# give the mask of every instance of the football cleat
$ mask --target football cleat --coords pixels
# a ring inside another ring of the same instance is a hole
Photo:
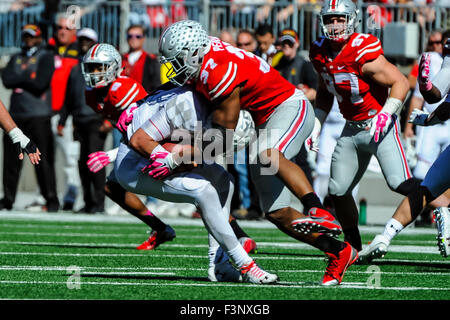
[[[151,233],[149,238],[143,243],[136,248],[139,250],[153,250],[163,243],[168,241],[172,241],[176,236],[174,229],[168,225],[167,225],[164,231],[154,231]]]
[[[356,264],[369,264],[374,259],[380,258],[384,257],[387,252],[388,247],[391,242],[382,235],[377,235],[369,245],[359,252],[359,257]]]
[[[326,210],[314,207],[309,210],[309,215],[303,218],[297,219],[291,222],[291,225],[297,232],[305,234],[318,233],[322,233],[330,235],[336,237],[342,232],[342,228],[339,222]]]
[[[235,269],[229,261],[230,260],[226,260],[209,267],[208,270],[208,279],[213,282],[241,282],[243,278],[239,271]]]
[[[241,267],[240,270],[243,278],[243,282],[258,284],[269,284],[276,283],[279,279],[276,274],[272,274],[267,272],[262,269],[252,260],[251,262]]]
[[[349,266],[353,264],[358,258],[358,254],[357,250],[352,247],[348,242],[345,242],[346,246],[343,250],[341,250],[337,256],[330,253],[326,253],[329,258],[329,262],[324,276],[322,280],[321,285],[326,286],[332,286],[339,285],[342,281],[344,275]]]
[[[244,249],[248,254],[253,253],[257,253],[257,246],[256,242],[252,239],[248,237],[242,237],[238,239]]]
[[[450,213],[449,209],[445,207],[441,207],[434,210],[435,219],[438,232],[437,238],[438,242],[438,247],[440,252],[443,257],[448,257],[450,254]]]

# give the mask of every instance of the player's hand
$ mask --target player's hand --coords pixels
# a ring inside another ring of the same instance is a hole
[[[430,119],[430,115],[429,113],[422,110],[415,108],[412,112],[408,121],[408,122],[421,126],[431,126],[435,124],[440,123],[439,119],[436,118],[438,117],[432,117],[431,121]]]
[[[41,154],[35,143],[31,140],[25,135],[23,133],[17,126],[8,132],[8,134],[12,141],[17,154],[19,159],[23,160],[24,157],[23,152],[27,153],[31,163],[34,165],[37,165],[41,159],[40,156]]]
[[[421,57],[419,64],[419,71],[417,80],[418,80],[419,87],[421,91],[427,91],[431,90],[432,86],[432,83],[430,77],[430,65],[431,57],[430,53],[423,53]]]
[[[320,121],[316,118],[315,117],[315,122],[313,130],[311,134],[305,141],[305,147],[307,151],[311,151],[318,152],[319,150],[319,139],[321,127],[321,125]]]
[[[166,152],[160,151],[162,152],[155,152],[150,155],[150,163],[141,170],[142,172],[147,174],[155,179],[162,179],[166,177],[171,174],[174,169],[179,166],[174,160],[172,153]]]
[[[25,147],[21,147],[20,143],[15,143],[16,149],[20,160],[23,160],[24,156],[23,157],[23,152],[27,153],[30,161],[33,165],[38,165],[41,159],[40,157],[41,153],[33,141],[29,140],[29,141]]]
[[[90,154],[88,156],[87,166],[91,172],[95,173],[99,171],[105,167],[110,163],[111,163],[111,160],[109,156],[106,152],[102,151],[98,151]]]
[[[370,136],[373,137],[375,142],[378,142],[382,136],[386,133],[392,121],[392,115],[388,112],[380,112],[374,117],[372,119],[369,126],[370,128]]]
[[[123,111],[118,120],[117,125],[118,130],[122,133],[126,133],[127,131],[128,125],[131,124],[131,123],[133,119],[133,115],[134,111],[138,108],[136,105],[133,105],[129,107],[124,111]]]

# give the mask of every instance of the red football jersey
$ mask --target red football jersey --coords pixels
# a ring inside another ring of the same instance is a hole
[[[123,76],[119,76],[115,81],[111,83],[105,96],[101,95],[102,89],[92,89],[86,90],[86,103],[98,113],[102,114],[105,118],[116,121],[118,120],[121,114],[130,104],[139,100],[147,96],[147,93],[140,83],[130,78]]]
[[[310,58],[316,70],[321,76],[324,81],[328,91],[337,98],[341,113],[345,119],[352,121],[362,121],[373,117],[381,110],[388,96],[388,88],[382,86],[363,74],[361,70],[362,66],[367,62],[372,61],[384,53],[379,39],[369,34],[353,33],[344,49],[333,59],[331,55],[331,50],[327,39],[323,37],[314,42],[310,50]]]
[[[211,41],[211,48],[208,53],[204,56],[202,65],[199,76],[196,82],[195,89],[203,94],[208,100],[213,101],[217,99],[227,97],[236,87],[241,86],[241,91],[240,100],[241,108],[249,110],[257,126],[264,123],[272,113],[277,106],[294,94],[295,87],[281,76],[279,72],[272,68],[269,64],[259,57],[247,51],[239,49],[228,44],[215,37],[210,37]]]

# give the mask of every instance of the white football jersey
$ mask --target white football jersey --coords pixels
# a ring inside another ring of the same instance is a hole
[[[175,129],[182,129],[193,133],[198,122],[202,121],[202,126],[206,126],[206,122],[211,108],[206,108],[204,99],[200,97],[190,87],[178,87],[173,89],[159,92],[146,98],[136,110],[133,115],[133,121],[129,126],[127,131],[128,139],[140,128],[141,128],[156,141],[160,141],[169,138]]]

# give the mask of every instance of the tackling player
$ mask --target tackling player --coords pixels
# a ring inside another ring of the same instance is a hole
[[[87,104],[106,118],[116,123],[119,131],[123,132],[126,125],[120,115],[133,103],[147,96],[147,93],[141,85],[133,79],[119,75],[120,70],[116,67],[121,65],[120,55],[114,47],[108,44],[99,44],[94,46],[86,53],[82,65],[87,87],[86,96]],[[108,177],[105,189],[106,194],[123,208],[137,217],[153,229],[149,239],[136,248],[142,250],[152,250],[164,242],[172,240],[176,235],[171,227],[165,224],[152,213],[140,200],[137,196],[123,189],[117,182],[113,173]],[[97,172],[116,159],[118,149],[114,149],[107,152],[101,151],[89,154],[88,166],[91,171]],[[241,229],[235,220],[230,220],[233,230],[248,253],[254,252],[257,246],[254,240],[249,237],[245,231]]]
[[[339,241],[329,236],[341,233],[341,227],[331,214],[324,210],[323,206],[300,167],[291,161],[310,134],[314,126],[314,116],[312,107],[305,96],[262,59],[247,51],[236,48],[214,37],[209,37],[199,22],[185,20],[173,24],[163,32],[159,44],[162,63],[171,64],[167,76],[170,81],[179,86],[189,83],[199,92],[217,107],[212,112],[213,125],[223,131],[236,128],[241,108],[250,112],[255,123],[258,134],[265,132],[269,135],[259,135],[257,163],[250,165],[251,174],[261,202],[261,207],[269,221],[273,223],[283,232],[294,238],[307,243],[325,252],[331,258],[322,282],[323,285],[335,285],[340,283],[347,268],[356,260],[357,252],[350,244]],[[290,206],[292,192],[300,199],[308,216],[301,213]],[[263,172],[266,167],[277,167],[277,172]],[[302,229],[302,233],[297,232],[295,228]]]
[[[338,141],[332,156],[329,191],[334,203],[337,217],[342,226],[346,241],[359,250],[363,249],[358,227],[358,210],[351,192],[364,174],[373,155],[377,158],[390,189],[403,195],[409,195],[411,203],[420,193],[420,180],[413,178],[407,163],[404,150],[400,140],[400,127],[397,115],[400,111],[409,88],[409,83],[402,73],[383,56],[383,50],[379,39],[369,34],[362,34],[354,32],[358,21],[358,12],[354,3],[350,0],[325,0],[320,13],[320,23],[324,36],[313,43],[310,52],[310,58],[319,76],[319,86],[317,94],[315,113],[319,124],[324,122],[333,104],[333,98],[337,99],[340,110],[346,120],[345,126]],[[397,229],[403,226],[398,220],[391,219],[389,225]]]
[[[208,269],[208,276],[211,281],[238,281],[241,277],[245,282],[258,283],[275,283],[278,277],[259,268],[241,245],[229,223],[230,207],[234,186],[231,175],[215,162],[199,164],[193,163],[190,157],[184,157],[184,149],[180,152],[168,149],[164,141],[177,139],[182,131],[190,136],[196,131],[198,121],[205,123],[210,110],[200,98],[188,87],[182,87],[169,90],[160,90],[131,106],[122,117],[128,117],[123,128],[127,130],[128,146],[123,139],[120,146],[114,169],[117,178],[121,185],[130,191],[168,201],[182,203],[188,202],[195,204],[199,207],[202,219],[209,233],[209,251],[210,265]],[[228,255],[239,268],[240,273],[228,262]],[[190,153],[192,142],[190,138],[185,152]],[[227,254],[219,254],[219,245]],[[171,139],[174,133],[176,139]],[[131,119],[131,124],[126,128]]]

